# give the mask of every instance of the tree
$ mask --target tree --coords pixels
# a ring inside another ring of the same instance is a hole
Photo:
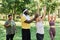
[[[59,5],[58,6],[57,0],[40,0],[40,4],[42,4],[40,6],[42,9],[45,4],[47,9],[46,8],[47,15],[49,12],[49,10],[52,15],[53,13]]]
[[[42,9],[45,4],[47,8],[47,15],[49,12],[50,11],[50,13],[53,13],[55,10],[57,6],[60,6],[57,4],[56,0],[55,1],[54,0],[52,1],[52,0],[37,0],[37,1],[34,1],[34,0],[2,0],[2,8],[1,8],[3,12],[3,13],[8,14],[8,13],[11,13],[12,14],[15,21],[15,16],[16,14],[20,14],[23,13],[23,9],[24,9],[26,8],[30,10],[31,15],[34,14],[38,10],[38,14]],[[39,1],[37,2],[37,1]]]
[[[15,14],[19,14],[19,13],[22,13],[22,10],[27,7],[25,5],[29,4],[31,2],[29,0],[27,1],[27,0],[19,1],[19,0],[2,0],[3,7],[2,5],[3,9],[2,9],[4,12],[6,14],[8,12],[8,13],[11,13],[13,15],[13,18],[15,20]],[[4,10],[3,9],[4,9]]]

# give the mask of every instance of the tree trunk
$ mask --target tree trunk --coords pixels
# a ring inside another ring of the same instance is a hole
[[[7,13],[6,15],[6,20],[7,18]]]
[[[15,14],[13,14],[13,20],[15,20]]]
[[[58,9],[58,18],[60,18],[60,9]]]
[[[13,15],[12,13],[13,17],[13,20],[15,20],[15,17],[16,11],[17,10],[13,9]]]
[[[15,7],[13,9],[13,20],[15,20],[16,8],[16,1],[15,3]]]

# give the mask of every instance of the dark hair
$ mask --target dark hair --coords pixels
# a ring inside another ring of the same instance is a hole
[[[40,14],[35,14],[35,18],[37,18],[39,15]]]
[[[40,17],[38,16],[40,15],[36,13],[35,15],[35,19],[34,20],[36,20],[36,18]]]
[[[8,17],[9,17],[13,15],[9,14]]]
[[[43,14],[41,17],[42,20],[43,16]]]

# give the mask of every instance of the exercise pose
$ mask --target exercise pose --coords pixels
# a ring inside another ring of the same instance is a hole
[[[35,16],[36,26],[37,30],[36,35],[37,40],[43,40],[44,38],[44,27],[43,22],[45,17],[46,11],[45,7],[44,9],[44,15],[42,16],[38,15],[40,14],[35,14]]]
[[[54,40],[55,34],[55,24],[56,16],[52,16],[54,15],[50,16],[50,12],[48,15],[48,19],[50,27],[49,33],[50,35],[51,40]]]

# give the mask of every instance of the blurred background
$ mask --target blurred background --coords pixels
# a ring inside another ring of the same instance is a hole
[[[13,15],[13,19],[16,23],[17,32],[14,38],[14,40],[21,40],[22,36],[21,38],[22,34],[21,36],[21,21],[20,18],[22,13],[23,15],[23,10],[26,8],[29,10],[30,16],[33,16],[36,12],[40,14],[41,16],[43,13],[43,7],[46,6],[46,17],[44,22],[45,30],[45,35],[44,40],[50,40],[49,31],[49,25],[47,16],[49,13],[50,11],[50,14],[57,15],[56,24],[56,35],[55,40],[59,40],[60,38],[60,0],[0,0],[0,40],[5,40],[6,38],[5,39],[6,31],[3,25],[4,25],[5,21],[8,19],[7,16],[8,14],[12,14]],[[32,40],[36,40],[36,32],[35,23],[33,21],[31,24],[31,38]]]

